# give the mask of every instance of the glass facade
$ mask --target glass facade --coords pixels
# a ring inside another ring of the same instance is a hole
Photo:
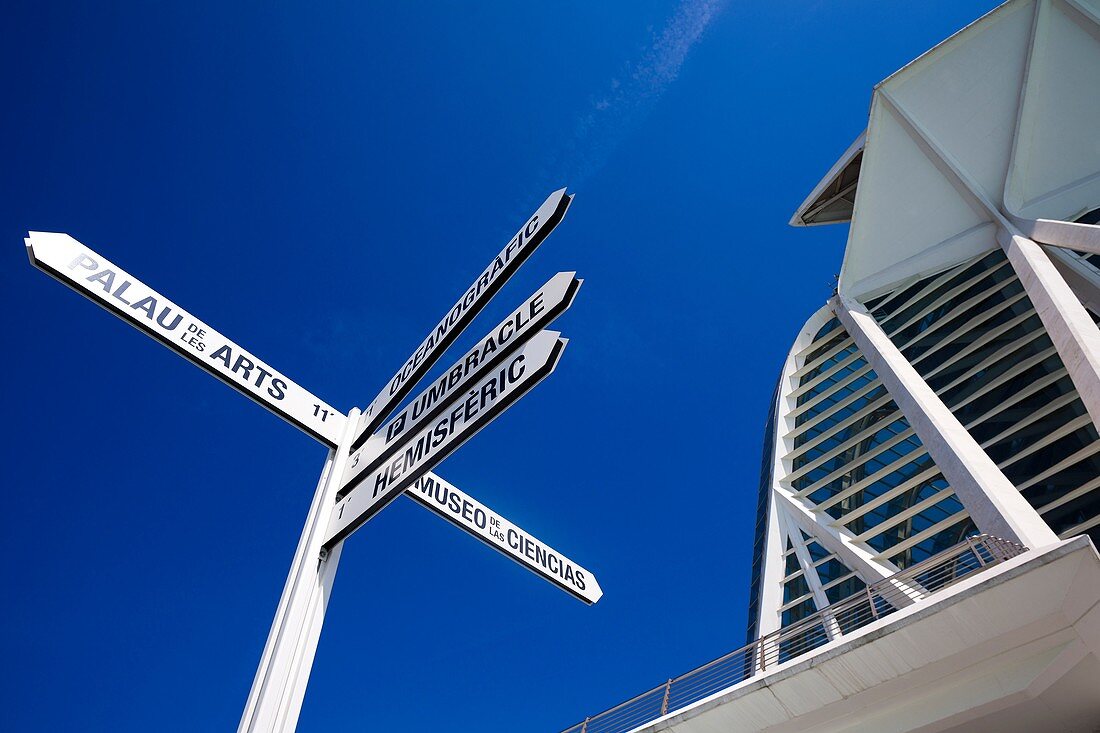
[[[1047,333],[1002,250],[998,249],[939,274],[919,280],[867,303],[877,322],[991,458],[1058,535],[1064,538],[1087,532],[1100,543],[1100,437]]]
[[[815,516],[817,522],[828,525],[891,569],[899,570],[958,543],[975,529],[967,513],[875,373],[837,318],[830,313],[804,349],[794,357],[793,373],[780,385],[769,420],[761,475],[750,612],[749,639],[755,638],[762,595],[767,499],[773,481],[774,445],[786,446],[777,483]],[[779,626],[785,627],[864,590],[868,582],[816,537],[790,525],[783,529],[784,575],[778,597]],[[799,644],[826,642],[831,633],[823,627],[809,630]]]
[[[795,373],[798,385],[787,398],[793,401],[793,425],[790,471],[782,483],[838,527],[842,527],[853,540],[900,570],[958,542],[974,529],[968,515],[901,412],[835,316],[818,331]],[[842,591],[836,590],[830,602],[844,598]]]
[[[825,607],[862,592],[868,580],[826,550],[820,532],[877,563],[883,572],[897,572],[956,545],[978,531],[967,510],[870,364],[828,305],[812,319],[818,326],[790,357],[777,389],[768,423],[758,500],[749,631],[751,641],[759,632],[766,547],[783,548],[783,578],[764,612],[779,614],[767,627],[787,627]],[[912,278],[863,302],[880,328],[1004,474],[1061,538],[1087,534],[1100,545],[1100,435],[1011,263],[999,247],[933,275]],[[788,512],[803,512],[820,528],[818,537],[804,532],[807,522],[781,521],[779,543],[767,543],[770,492],[781,492]],[[1089,277],[1100,276],[1100,256],[1061,250],[1059,254],[1086,269]],[[807,631],[803,642],[823,643],[834,631],[824,628]],[[1080,220],[1100,223],[1100,208]]]
[[[815,316],[816,330],[789,358],[769,415],[758,500],[749,637],[756,638],[760,612],[779,614],[768,628],[788,626],[864,590],[868,581],[824,546],[857,551],[888,572],[899,571],[954,546],[978,531],[968,512],[869,363],[835,314],[827,307]],[[1051,340],[1005,253],[998,248],[931,276],[914,278],[863,302],[886,335],[1010,481],[1062,539],[1087,533],[1100,545],[1100,436]],[[805,533],[806,521],[779,521],[781,544],[767,544],[769,492],[782,493],[788,511],[811,516],[819,536]],[[784,548],[782,584],[763,612],[763,571],[767,546]],[[809,628],[799,643],[817,645],[844,629]],[[1100,255],[1071,255],[1100,275]]]

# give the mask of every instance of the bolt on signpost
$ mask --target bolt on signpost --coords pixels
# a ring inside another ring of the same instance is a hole
[[[403,408],[394,412],[455,340],[564,217],[572,198],[564,189],[552,193],[476,279],[362,413],[355,408],[345,415],[68,234],[31,232],[25,241],[31,263],[325,444],[329,449],[240,723],[238,733],[289,732],[296,727],[344,540],[402,493],[588,605],[597,602],[603,593],[593,574],[432,472],[434,467],[553,372],[568,341],[545,327],[570,307],[582,282],[572,272],[558,273]]]

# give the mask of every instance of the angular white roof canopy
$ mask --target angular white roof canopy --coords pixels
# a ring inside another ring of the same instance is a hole
[[[865,130],[848,148],[797,209],[789,223],[793,226],[809,226],[850,221],[852,213],[866,135]]]
[[[844,189],[856,196],[839,288],[847,296],[863,298],[914,278],[936,272],[996,246],[996,228],[1008,220],[1026,230],[1039,219],[1071,221],[1100,204],[1100,15],[1100,0],[1010,0],[883,81],[875,88],[867,131],[848,150],[798,210],[791,224],[802,225],[845,220],[838,195]],[[850,176],[858,158],[858,189]]]

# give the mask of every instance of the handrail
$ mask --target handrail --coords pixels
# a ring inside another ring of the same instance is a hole
[[[876,583],[835,604],[822,608],[813,614],[656,687],[567,729],[562,733],[624,733],[689,705],[708,696],[809,652],[836,637],[841,637],[955,583],[974,572],[980,571],[1023,553],[1028,549],[1014,542],[984,534],[967,538],[961,543]]]

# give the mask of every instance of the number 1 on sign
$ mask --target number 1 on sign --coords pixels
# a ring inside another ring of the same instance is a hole
[[[321,408],[321,406],[315,403],[314,408],[314,416],[320,416],[323,423],[331,413],[330,410]]]

